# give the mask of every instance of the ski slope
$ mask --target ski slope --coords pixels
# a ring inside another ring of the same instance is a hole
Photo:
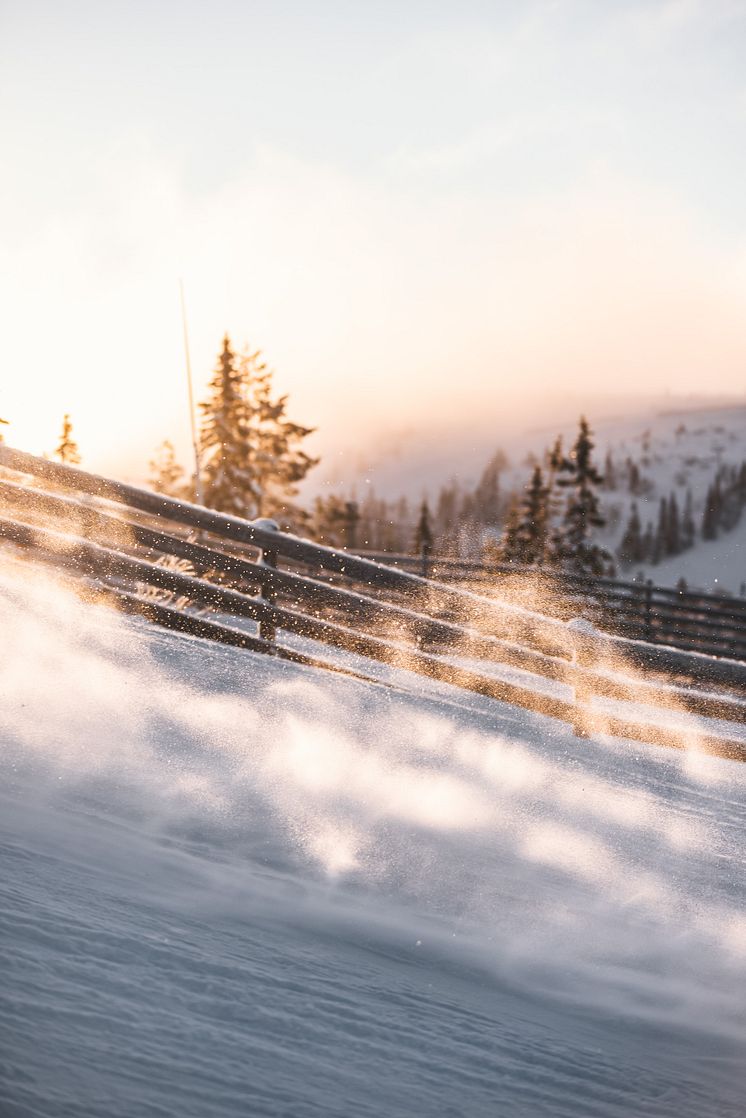
[[[742,1118],[745,1081],[746,918],[743,905],[746,765],[622,741],[582,741],[557,722],[400,672],[390,688],[177,636],[79,602],[49,580],[6,562],[0,568],[0,618],[6,651],[0,663],[0,969],[0,1114],[5,1118],[316,1116],[537,1116]]]

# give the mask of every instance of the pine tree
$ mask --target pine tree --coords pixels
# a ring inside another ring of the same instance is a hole
[[[558,474],[562,467],[565,459],[562,436],[558,435],[554,443],[546,455],[547,481],[550,488],[554,485]]]
[[[545,559],[551,564],[560,563],[561,539],[561,531],[556,522],[561,517],[562,501],[562,495],[558,482],[558,476],[565,462],[562,436],[558,435],[553,445],[545,454],[547,498],[547,538],[545,550]]]
[[[435,515],[435,524],[441,551],[453,552],[455,546],[460,496],[458,484],[455,480],[441,488],[438,497]]]
[[[81,459],[78,446],[72,436],[72,425],[69,414],[66,413],[63,418],[63,424],[59,442],[54,454],[63,464],[72,465],[80,465]]]
[[[313,430],[288,421],[285,415],[287,395],[276,399],[272,397],[272,374],[258,352],[234,353],[227,334],[209,388],[210,398],[200,405],[202,412],[201,442],[205,504],[218,510],[249,518],[287,511],[287,501],[297,492],[296,485],[318,461],[300,449],[300,444]]]
[[[402,550],[404,550],[411,537],[411,522],[412,518],[407,497],[403,495],[396,501],[395,508],[395,515],[399,532],[400,532],[403,542]]]
[[[691,489],[687,489],[682,524],[682,551],[692,547],[696,538],[696,529],[693,514],[693,499]]]
[[[676,495],[672,492],[669,498],[668,505],[668,521],[666,539],[666,555],[673,556],[679,554],[682,549],[682,536],[681,523]]]
[[[634,495],[638,495],[641,488],[641,477],[639,467],[629,456],[627,460],[628,480],[628,484],[629,492]]]
[[[345,514],[343,547],[353,551],[357,546],[357,537],[360,518],[359,509],[357,501],[353,499],[350,499],[345,502]]]
[[[289,421],[286,417],[287,395],[272,399],[272,374],[257,352],[239,356],[241,374],[249,398],[250,408],[248,445],[251,451],[255,516],[269,515],[285,509],[288,500],[297,494],[297,485],[319,460],[300,449],[301,442],[313,433],[313,429]]]
[[[741,499],[739,488],[739,471],[735,465],[723,465],[718,472],[717,479],[720,485],[721,499],[721,506],[719,518],[719,523],[725,532],[732,530],[739,522],[743,503]]]
[[[202,420],[200,435],[200,447],[202,458],[202,479],[205,504],[218,510],[242,516],[247,515],[253,481],[249,467],[247,448],[249,409],[236,356],[226,334],[218,361],[209,385],[210,399],[200,405]]]
[[[652,557],[653,563],[658,564],[666,553],[666,544],[668,532],[669,515],[668,512],[668,502],[666,497],[660,497],[657,529],[655,534],[654,549]]]
[[[372,550],[381,550],[380,527],[382,516],[380,509],[381,503],[375,495],[375,491],[371,488],[366,493],[365,500],[359,505],[358,534],[361,547]]]
[[[604,472],[604,485],[607,490],[616,490],[617,486],[616,475],[616,470],[611,450],[606,453]]]
[[[419,518],[416,526],[413,544],[414,553],[418,555],[424,551],[429,554],[432,549],[433,541],[430,512],[427,500],[425,498],[421,505]]]
[[[717,538],[722,504],[722,499],[719,482],[717,478],[709,488],[708,487],[701,527],[703,539],[710,540]]]
[[[739,469],[737,477],[737,488],[741,507],[746,503],[746,460],[743,460]]]
[[[562,531],[557,540],[558,556],[563,566],[578,573],[599,576],[605,573],[608,565],[612,564],[611,556],[607,551],[592,541],[593,528],[604,526],[605,520],[600,511],[599,501],[594,488],[602,484],[603,480],[592,461],[593,442],[589,425],[585,417],[581,416],[578,435],[569,457],[561,463],[557,483],[561,487],[569,490],[563,521]]]
[[[153,458],[149,463],[150,474],[149,481],[152,489],[160,493],[174,497],[192,496],[186,490],[183,467],[176,460],[174,447],[169,440],[164,440],[157,449]]]
[[[520,501],[514,496],[511,502],[503,534],[498,545],[498,551],[502,560],[507,562],[542,566],[548,557],[549,531],[549,488],[545,481],[541,465],[535,465],[524,496]]]
[[[357,528],[361,518],[356,501],[344,498],[336,494],[330,494],[325,497],[316,497],[311,522],[311,530],[314,538],[329,546],[354,550],[357,544]]]
[[[628,523],[621,540],[618,551],[620,562],[626,566],[630,566],[643,560],[643,541],[641,524],[637,504],[633,502]]]
[[[478,519],[482,524],[492,526],[499,522],[501,509],[500,490],[500,476],[502,472],[508,465],[508,460],[502,449],[498,449],[485,468],[474,492],[474,510]]]
[[[545,483],[541,466],[535,465],[523,504],[523,515],[521,521],[520,531],[523,553],[522,561],[529,564],[542,565],[547,556],[550,510],[549,502],[550,494],[549,488]]]
[[[514,496],[510,502],[503,532],[496,549],[497,556],[500,562],[507,563],[523,563],[523,545],[521,537],[521,519],[519,502]]]

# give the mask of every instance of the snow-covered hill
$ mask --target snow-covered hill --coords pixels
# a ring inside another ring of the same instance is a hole
[[[740,1118],[743,1112],[746,954],[743,872],[746,765],[620,741],[582,742],[561,724],[433,683],[423,696],[419,680],[402,672],[391,689],[174,636],[79,603],[51,584],[5,566],[0,573],[0,616],[6,653],[0,662],[0,843],[3,871],[0,881],[0,1113],[9,1118],[315,1116],[488,1116]]]
[[[604,494],[604,510],[609,522],[605,541],[615,552],[628,521],[633,501],[637,506],[643,528],[649,523],[655,529],[658,521],[660,500],[674,494],[681,515],[686,506],[688,490],[692,496],[693,518],[698,537],[693,547],[657,563],[643,562],[634,564],[634,573],[640,570],[657,584],[674,586],[682,576],[690,587],[717,593],[726,592],[743,595],[746,584],[746,517],[730,531],[718,531],[716,539],[702,539],[701,529],[707,494],[719,467],[727,465],[739,468],[746,459],[746,408],[732,408],[691,412],[675,411],[657,414],[648,424],[603,424],[598,431],[598,449],[602,464],[607,452],[611,452],[615,467],[617,488]],[[624,463],[630,456],[639,466],[643,483],[643,492],[630,493]]]
[[[657,528],[660,500],[675,495],[681,517],[691,491],[693,521],[698,535],[694,547],[655,563],[642,560],[617,572],[627,580],[641,573],[658,585],[675,586],[683,576],[690,588],[741,595],[746,592],[746,515],[732,531],[719,531],[716,539],[702,540],[701,528],[707,492],[720,465],[740,466],[746,459],[746,405],[735,403],[720,407],[672,407],[662,403],[647,412],[636,408],[616,416],[596,416],[591,408],[585,409],[594,433],[596,461],[603,472],[607,454],[611,453],[616,479],[615,487],[602,493],[603,510],[609,524],[598,538],[615,556],[635,502],[644,532],[647,525]],[[335,477],[338,490],[363,498],[370,489],[389,498],[405,494],[416,502],[426,495],[434,509],[440,487],[453,478],[467,491],[474,488],[483,469],[498,446],[506,452],[510,464],[501,477],[502,493],[521,492],[529,480],[533,462],[539,460],[560,434],[567,450],[577,435],[577,418],[569,419],[565,413],[557,423],[546,423],[538,428],[497,429],[489,439],[480,430],[471,438],[427,431],[382,449],[379,457],[356,472],[350,459],[341,459]],[[630,457],[641,470],[640,490],[631,493],[625,464]]]

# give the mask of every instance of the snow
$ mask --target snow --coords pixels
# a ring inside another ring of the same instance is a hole
[[[674,492],[681,513],[684,507],[687,489],[691,489],[698,537],[694,547],[657,564],[636,564],[634,570],[621,573],[625,578],[641,569],[656,585],[675,586],[682,576],[690,587],[717,593],[742,594],[746,572],[746,524],[742,521],[730,532],[721,532],[716,540],[704,541],[699,534],[707,490],[721,464],[740,466],[746,458],[746,407],[731,407],[722,409],[705,409],[699,412],[674,411],[653,416],[648,424],[638,422],[637,428],[620,424],[600,428],[598,442],[601,464],[607,448],[612,450],[618,471],[628,454],[640,463],[645,458],[641,468],[653,487],[647,496],[633,497],[623,490],[603,494],[607,515],[616,504],[618,519],[606,537],[614,549],[619,543],[628,519],[633,499],[637,504],[643,528],[649,522],[656,528],[660,498]],[[649,449],[646,456],[643,447],[645,429],[649,432]]]
[[[682,576],[689,587],[705,589],[714,594],[728,593],[743,596],[743,587],[746,582],[746,520],[742,520],[732,531],[721,534],[715,541],[698,540],[691,549],[647,568],[647,576],[653,579],[657,585],[674,586]]]
[[[652,402],[648,412],[641,412],[640,403],[612,417],[587,404],[582,407],[590,422],[596,446],[595,459],[603,473],[606,452],[611,450],[618,477],[618,489],[601,493],[604,514],[609,520],[608,529],[598,539],[615,554],[627,524],[633,500],[637,505],[644,530],[648,522],[657,525],[660,499],[675,491],[680,513],[684,510],[687,488],[692,490],[695,526],[699,532],[707,491],[721,462],[739,465],[746,459],[746,405],[737,402],[721,407],[676,406],[673,399],[663,406],[663,401]],[[533,430],[492,431],[488,438],[474,430],[462,440],[449,428],[448,433],[409,433],[399,446],[389,445],[356,479],[370,485],[378,495],[396,499],[403,493],[413,502],[419,502],[426,493],[434,506],[440,486],[456,479],[467,489],[472,488],[498,446],[506,451],[512,465],[501,474],[502,492],[521,492],[530,478],[532,455],[539,459],[560,433],[567,448],[577,436],[577,419],[563,415],[553,423]],[[695,547],[660,563],[636,564],[617,573],[626,581],[641,572],[659,586],[674,587],[683,576],[691,589],[742,595],[746,576],[746,523],[742,522],[734,529],[709,542],[699,538]],[[636,461],[652,488],[643,496],[631,496],[624,483],[623,468],[628,455]],[[345,456],[343,470],[337,482],[339,492],[349,493],[352,461]],[[444,457],[444,440],[450,452]],[[648,451],[643,446],[647,431]]]
[[[8,1118],[315,1116],[668,1116],[734,1118],[743,1114],[746,950],[743,879],[746,767],[721,759],[616,740],[581,741],[563,724],[390,669],[393,688],[180,637],[77,601],[50,581],[6,563],[0,569],[0,619],[7,653],[0,664],[0,845],[3,870],[0,901],[0,1113]]]
[[[692,491],[694,520],[699,535],[693,548],[658,563],[639,563],[619,571],[619,578],[628,579],[641,573],[659,586],[674,587],[683,576],[690,588],[715,593],[742,594],[746,573],[746,524],[742,520],[731,532],[721,532],[716,540],[706,541],[699,534],[707,491],[720,464],[740,465],[746,458],[746,407],[734,405],[721,408],[654,410],[647,416],[632,416],[596,421],[589,415],[596,445],[595,458],[602,472],[607,451],[613,453],[618,489],[601,491],[602,510],[608,521],[607,529],[599,534],[599,540],[615,554],[623,534],[634,502],[637,506],[643,530],[649,522],[656,529],[660,499],[674,492],[682,515],[688,488]],[[651,489],[644,495],[629,494],[624,477],[624,464],[628,456],[637,462]],[[504,487],[521,489],[528,481],[529,467],[519,458],[514,458],[514,467],[503,476]],[[551,441],[548,432],[525,437],[521,445],[539,456]],[[575,439],[576,430],[565,427],[562,432],[566,446]]]

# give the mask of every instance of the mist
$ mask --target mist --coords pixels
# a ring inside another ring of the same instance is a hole
[[[541,424],[617,391],[644,400],[664,393],[742,395],[746,320],[738,254],[729,248],[714,249],[692,216],[645,192],[598,175],[566,199],[494,204],[481,198],[422,200],[267,151],[249,176],[197,201],[184,194],[172,169],[154,153],[113,154],[99,168],[104,208],[57,221],[13,253],[6,274],[16,293],[34,276],[34,299],[22,300],[1,348],[5,368],[25,368],[27,374],[3,385],[9,440],[38,452],[52,447],[63,411],[71,411],[87,462],[92,468],[142,478],[155,446],[169,437],[187,461],[189,436],[177,277],[185,279],[197,397],[201,399],[225,329],[236,344],[259,347],[276,372],[277,390],[290,395],[290,417],[318,428],[315,451],[330,457],[346,446],[396,429],[497,429]],[[25,340],[36,330],[43,344],[29,353]],[[103,419],[104,398],[118,424]],[[39,307],[46,307],[39,334]]]
[[[115,826],[150,870],[144,882],[147,896],[173,860],[159,894],[174,911],[234,914],[278,910],[290,921],[329,921],[330,888],[343,920],[369,927],[372,919],[386,941],[415,910],[429,949],[483,969],[497,980],[535,984],[563,1000],[589,999],[622,1012],[684,1023],[696,1009],[699,1025],[739,1037],[741,1005],[730,984],[744,963],[746,927],[726,888],[709,876],[738,821],[729,810],[712,817],[706,803],[739,796],[741,768],[715,758],[653,750],[635,760],[632,782],[618,778],[625,744],[599,744],[579,755],[570,729],[540,718],[512,724],[510,734],[490,728],[492,705],[474,696],[450,703],[359,684],[176,637],[79,601],[52,579],[5,562],[1,573],[0,619],[16,654],[2,664],[2,765],[14,803],[23,790],[38,845],[49,841],[141,891],[116,845],[80,844],[78,816]],[[275,875],[304,879],[302,899],[271,884]],[[520,880],[523,901],[512,894]]]

